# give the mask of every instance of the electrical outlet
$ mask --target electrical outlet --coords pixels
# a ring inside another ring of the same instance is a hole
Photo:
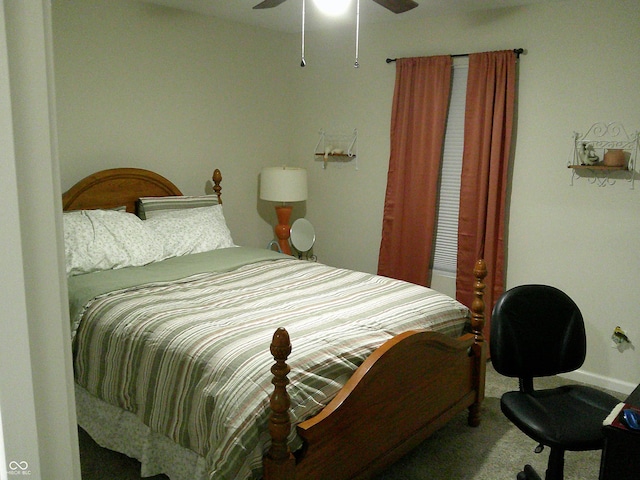
[[[635,348],[631,341],[624,330],[620,326],[616,326],[612,334],[611,338],[613,342],[612,347],[617,349],[621,353],[628,349],[634,350]]]
[[[627,343],[631,343],[626,333],[620,326],[616,326],[614,329],[612,336],[612,340],[617,344]]]

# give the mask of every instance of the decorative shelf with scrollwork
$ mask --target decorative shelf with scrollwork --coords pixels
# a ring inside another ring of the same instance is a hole
[[[358,170],[356,149],[357,133],[357,128],[350,134],[330,134],[321,129],[319,133],[320,137],[315,149],[314,155],[316,160],[323,161],[323,169],[327,169],[327,162],[348,162],[355,161],[355,169]]]
[[[573,185],[575,178],[586,177],[590,183],[600,186],[614,185],[619,178],[628,181],[633,189],[635,179],[637,154],[639,149],[640,133],[637,131],[629,135],[623,125],[619,122],[605,123],[600,122],[592,125],[585,134],[574,132],[573,152],[567,166],[572,170],[571,185]]]

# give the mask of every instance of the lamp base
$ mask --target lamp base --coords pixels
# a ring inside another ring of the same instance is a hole
[[[289,223],[292,210],[292,206],[276,206],[276,212],[279,224],[274,229],[281,251],[286,254],[291,255],[292,253],[289,243],[290,231],[290,227]]]

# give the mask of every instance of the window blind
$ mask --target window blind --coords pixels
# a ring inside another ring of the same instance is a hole
[[[450,104],[447,121],[439,183],[439,193],[433,262],[432,269],[444,273],[455,275],[457,262],[457,241],[462,159],[464,140],[464,123],[468,69],[468,57],[456,57],[454,60]]]

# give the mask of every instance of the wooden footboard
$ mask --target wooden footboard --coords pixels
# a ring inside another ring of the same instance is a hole
[[[469,408],[469,424],[476,427],[479,423],[480,406],[484,396],[486,353],[482,329],[484,325],[484,279],[487,269],[480,259],[474,269],[475,281],[471,324],[472,332],[456,339],[438,333],[426,331],[409,331],[395,337],[380,347],[365,360],[334,399],[317,415],[297,426],[297,430],[304,443],[303,449],[294,456],[288,448],[287,439],[290,430],[289,409],[290,401],[286,390],[289,368],[286,362],[291,349],[289,336],[285,329],[277,329],[270,349],[277,363],[272,367],[274,390],[271,400],[272,413],[269,426],[272,444],[264,460],[264,480],[323,479],[332,480],[370,477],[374,473],[396,461],[463,410]]]

